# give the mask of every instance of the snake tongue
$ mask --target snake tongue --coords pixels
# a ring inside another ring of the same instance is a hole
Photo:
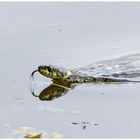
[[[38,70],[36,70],[32,72],[30,78],[30,80],[34,80],[34,73],[38,72]]]

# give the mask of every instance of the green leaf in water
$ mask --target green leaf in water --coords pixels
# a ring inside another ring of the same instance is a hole
[[[26,131],[33,129],[32,127],[28,127],[24,126],[25,127],[20,127],[21,130]]]
[[[51,137],[54,138],[62,138],[64,136],[61,134],[56,132],[54,133],[53,133]]]
[[[41,138],[42,137],[42,133],[31,133],[33,134],[28,134],[23,138],[28,138],[32,139],[37,138]]]

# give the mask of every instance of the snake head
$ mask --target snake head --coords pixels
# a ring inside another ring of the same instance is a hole
[[[58,67],[50,65],[45,66],[47,65],[41,65],[43,66],[39,66],[38,69],[39,73],[46,77],[53,79],[65,79],[69,77],[70,77],[71,73],[70,71],[63,68]]]

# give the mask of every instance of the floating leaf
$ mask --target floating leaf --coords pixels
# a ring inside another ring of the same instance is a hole
[[[62,138],[64,136],[62,135],[61,134],[56,132],[57,133],[53,133],[52,136],[52,138]]]
[[[73,125],[78,125],[78,123],[76,122],[72,122]]]
[[[95,123],[94,125],[96,125],[96,126],[100,124]]]
[[[20,127],[21,130],[26,131],[31,130],[33,128],[31,127]]]
[[[46,131],[44,131],[43,134],[48,135],[48,132]]]
[[[28,134],[23,138],[33,138],[31,139],[36,138],[41,138],[42,137],[42,133],[31,133],[33,134]]]

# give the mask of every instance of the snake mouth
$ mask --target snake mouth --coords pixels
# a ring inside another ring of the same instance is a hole
[[[38,70],[35,70],[31,73],[30,80],[34,80],[34,75],[37,71],[38,73]]]

